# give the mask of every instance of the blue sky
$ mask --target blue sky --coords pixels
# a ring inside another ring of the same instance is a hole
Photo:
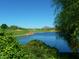
[[[52,5],[51,0],[0,0],[0,24],[7,23],[5,24],[12,25],[16,25],[21,27],[30,28],[35,28],[44,27],[45,26],[54,27],[54,20],[56,19],[54,19],[56,15],[55,14],[55,8],[50,5]]]

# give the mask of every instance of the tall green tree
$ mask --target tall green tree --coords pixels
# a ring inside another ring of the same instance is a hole
[[[5,24],[2,24],[1,27],[1,29],[7,29],[9,27]]]
[[[59,4],[61,8],[62,5],[62,10],[61,11],[57,16],[56,21],[56,25],[59,30],[60,28],[60,30],[63,34],[63,35],[69,43],[69,44],[72,48],[73,52],[77,52],[77,48],[79,48],[79,0],[54,0],[56,3],[57,6]]]

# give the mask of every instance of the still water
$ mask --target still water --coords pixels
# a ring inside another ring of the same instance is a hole
[[[68,45],[67,41],[64,40],[64,38],[60,37],[56,34],[58,34],[58,32],[39,32],[41,33],[36,33],[32,35],[24,36],[23,36],[17,38],[20,44],[24,45],[28,43],[32,40],[40,40],[46,44],[52,47],[54,47],[58,49],[60,53],[61,52],[71,52],[71,50],[69,46]]]

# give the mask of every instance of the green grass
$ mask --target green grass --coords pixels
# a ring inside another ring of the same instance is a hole
[[[50,30],[42,29],[6,29],[6,32],[11,32],[16,36],[22,36],[27,35],[32,33],[43,32],[57,32],[57,30],[48,29]],[[0,31],[2,31],[1,28]]]

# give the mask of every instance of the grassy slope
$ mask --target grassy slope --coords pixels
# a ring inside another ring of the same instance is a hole
[[[38,41],[34,40],[30,42],[26,45],[21,48],[25,49],[25,53],[26,51],[28,55],[28,59],[31,59],[29,58],[34,59],[58,59],[57,53],[57,49],[53,48],[51,48],[45,44],[40,41]]]

